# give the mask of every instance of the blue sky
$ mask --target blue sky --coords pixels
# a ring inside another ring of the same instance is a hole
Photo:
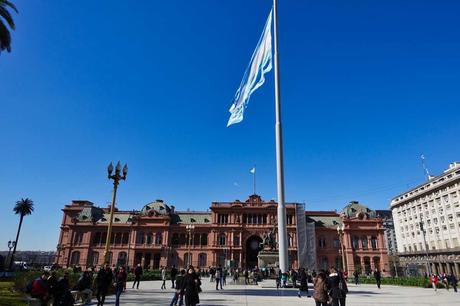
[[[18,249],[53,249],[57,243],[62,207],[73,199],[87,199],[105,207],[110,200],[112,186],[106,177],[106,166],[111,161],[128,162],[130,169],[127,181],[120,184],[118,206],[122,209],[139,209],[150,201],[160,198],[180,209],[206,210],[212,201],[245,200],[252,191],[250,168],[257,163],[258,192],[265,199],[276,199],[273,74],[269,73],[266,84],[253,95],[243,123],[226,128],[230,104],[259,37],[271,5],[270,0],[194,1],[74,1],[66,0],[32,1],[16,0],[20,15],[15,16],[17,29],[13,34],[13,52],[0,54],[0,227],[0,249],[6,249],[7,240],[14,239],[18,220],[12,211],[15,201],[23,197],[32,197],[36,205],[34,214],[26,218]],[[279,33],[285,160],[286,200],[304,202],[310,210],[341,209],[349,200],[358,200],[375,209],[387,209],[391,197],[424,180],[419,154],[425,154],[430,172],[439,175],[452,161],[460,159],[459,133],[460,59],[460,2],[454,1],[281,1],[279,5]]]

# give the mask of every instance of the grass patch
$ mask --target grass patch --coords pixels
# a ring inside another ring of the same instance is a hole
[[[14,291],[12,290],[14,286],[14,282],[6,281],[8,282],[0,282],[0,305],[5,306],[22,306],[27,304],[24,301],[23,295],[19,292]]]

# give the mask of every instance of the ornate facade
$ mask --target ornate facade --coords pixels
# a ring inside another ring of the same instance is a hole
[[[251,195],[246,201],[222,202],[212,202],[209,212],[178,212],[174,207],[157,200],[144,206],[140,211],[115,211],[109,258],[111,263],[115,263],[132,266],[138,263],[147,268],[158,268],[162,266],[183,266],[190,263],[202,268],[219,264],[240,267],[251,267],[256,266],[260,243],[264,234],[272,230],[276,223],[277,205],[275,201],[263,201],[259,195]],[[356,269],[369,272],[374,269],[388,272],[388,265],[382,220],[376,217],[375,212],[356,202],[351,202],[340,214],[334,211],[320,212],[305,212],[306,223],[314,224],[314,235],[307,236],[307,240],[314,244],[315,269],[319,269],[334,266],[342,266],[342,250],[345,256],[344,261],[350,274]],[[74,201],[65,206],[57,252],[56,263],[62,266],[78,265],[85,268],[102,264],[110,208],[100,208],[88,201]],[[299,264],[297,251],[299,243],[297,234],[296,207],[301,204],[293,203],[286,203],[290,266],[297,268]],[[342,248],[337,228],[343,225],[344,231]]]

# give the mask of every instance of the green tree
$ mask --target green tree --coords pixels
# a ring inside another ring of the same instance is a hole
[[[20,219],[16,238],[16,242],[11,256],[10,263],[10,270],[11,270],[13,262],[14,262],[14,257],[18,243],[18,241],[21,229],[24,216],[31,215],[34,210],[34,204],[32,200],[28,198],[22,198],[21,200],[17,201],[15,206],[13,210],[15,214],[20,215]]]
[[[11,50],[11,37],[9,28],[13,31],[15,28],[15,24],[10,12],[8,10],[9,8],[13,10],[18,13],[16,6],[8,0],[0,0],[0,53],[6,49],[9,53]]]

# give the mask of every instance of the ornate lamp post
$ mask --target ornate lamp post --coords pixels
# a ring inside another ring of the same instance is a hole
[[[15,241],[8,241],[8,249],[9,249],[7,257],[7,262],[5,263],[5,267],[8,262],[10,264],[6,267],[11,267],[11,262],[12,258],[10,258],[11,249],[13,249],[15,247],[16,243]],[[8,260],[9,258],[9,262]]]
[[[112,175],[113,171],[113,165],[114,164],[110,163],[107,169],[108,173],[108,178],[113,180],[113,184],[114,186],[111,206],[110,213],[110,218],[107,233],[106,243],[103,256],[104,256],[104,263],[108,262],[108,258],[110,242],[111,238],[113,220],[113,216],[115,207],[116,194],[120,179],[121,180],[125,180],[128,172],[128,167],[126,163],[124,166],[122,171],[120,162],[119,160],[115,168],[115,174]]]
[[[129,266],[129,258],[131,245],[131,241],[133,233],[133,225],[138,221],[138,217],[136,215],[136,211],[134,210],[133,209],[132,214],[130,228],[130,232],[128,236],[128,249],[126,262],[126,266]],[[129,269],[128,270],[129,272]]]
[[[343,241],[344,231],[345,227],[343,223],[342,226],[337,226],[337,230],[339,238],[341,250],[342,264],[344,274],[347,271],[345,256],[345,251]]]
[[[420,219],[421,221],[419,223],[420,229],[423,235],[423,239],[425,251],[426,259],[426,265],[428,279],[431,275],[431,271],[429,261],[428,246],[426,240],[426,233],[424,227],[424,223],[422,220],[422,214],[420,214]],[[433,289],[437,290],[436,289],[436,285],[434,281],[432,283]]]
[[[193,224],[189,224],[185,226],[189,236],[188,251],[188,256],[187,260],[188,262],[187,264],[188,266],[192,264],[190,249],[191,249],[191,245],[192,239],[193,231],[195,227]]]

